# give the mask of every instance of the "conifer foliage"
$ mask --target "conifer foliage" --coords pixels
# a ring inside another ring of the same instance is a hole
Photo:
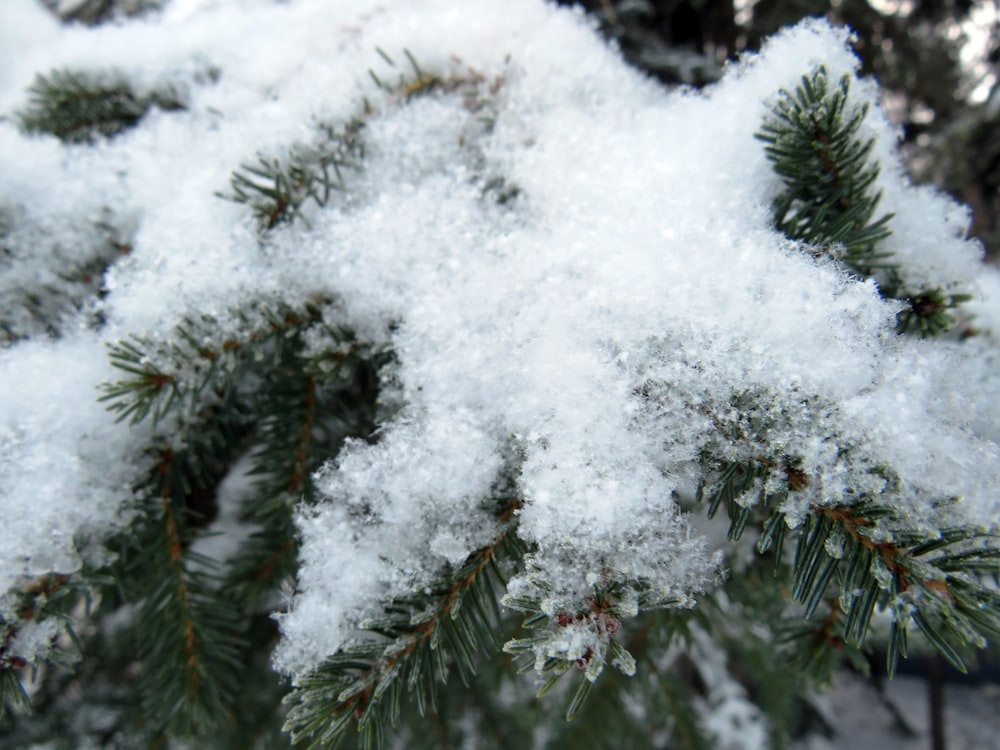
[[[572,14],[526,0],[514,12],[477,0],[463,23],[488,10],[512,41],[547,23],[598,68],[578,74],[527,44],[489,66],[430,53],[377,49],[348,106],[308,101],[313,117],[272,137],[246,123],[253,138],[219,140],[229,184],[208,170],[175,202],[166,192],[101,189],[124,204],[77,196],[62,219],[91,245],[72,251],[31,202],[0,182],[0,290],[34,277],[36,284],[0,298],[3,380],[103,351],[62,399],[85,398],[79,417],[61,403],[42,420],[11,400],[0,416],[0,475],[17,492],[57,493],[43,480],[52,442],[62,464],[97,466],[71,491],[111,511],[52,532],[63,544],[12,547],[0,609],[0,747],[458,747],[784,747],[812,731],[809,696],[847,662],[866,670],[870,652],[883,648],[890,677],[913,650],[930,647],[958,669],[1000,637],[1000,537],[995,505],[997,434],[979,434],[941,393],[994,356],[1000,316],[976,300],[978,264],[938,257],[941,244],[971,255],[936,195],[917,192],[903,181],[869,94],[859,93],[842,33],[806,23],[704,98],[672,98],[628,73]],[[200,126],[241,133],[220,108],[256,97],[262,113],[276,94],[268,85],[228,90],[225,66],[178,87],[138,88],[123,71],[97,76],[65,66],[37,74],[0,136],[55,155],[53,170],[127,164],[149,178],[141,154],[154,142],[196,151]],[[623,176],[624,203],[604,188],[633,137],[651,144],[685,115],[696,122],[677,131],[707,163],[693,168],[676,149]],[[118,20],[161,4],[82,3],[86,18],[49,3],[67,23]],[[306,36],[333,11],[304,1],[275,11]],[[450,30],[446,6],[414,11],[401,4],[387,16]],[[734,179],[709,154],[729,147],[750,165]],[[694,203],[655,176],[658,168],[690,177]],[[930,205],[927,248],[910,227]],[[749,128],[728,116],[733,101],[754,111]],[[38,487],[12,480],[10,465],[20,459]],[[560,99],[551,105],[533,65],[550,76]],[[657,187],[654,201],[627,190],[645,181]],[[797,84],[781,77],[789,58],[801,66]],[[237,248],[213,266],[213,243]],[[210,215],[199,236],[182,219]],[[692,258],[695,241],[716,263]]]
[[[182,103],[170,92],[155,92],[141,96],[132,91],[127,82],[111,79],[105,81],[77,72],[57,70],[48,75],[39,75],[31,89],[32,105],[20,115],[20,124],[25,131],[50,133],[67,142],[89,142],[99,136],[110,137],[131,127],[154,105],[166,110],[183,109]]]
[[[879,243],[890,236],[891,213],[876,217],[880,194],[871,190],[879,174],[879,166],[870,162],[874,138],[864,138],[860,132],[868,109],[866,105],[848,108],[849,77],[845,76],[831,89],[826,70],[822,66],[804,77],[794,93],[784,91],[757,137],[769,144],[765,150],[787,186],[775,204],[776,224],[789,238],[805,242],[820,251],[831,254],[860,276],[877,278],[882,295],[901,300],[905,305],[899,319],[899,329],[927,335],[942,334],[956,322],[950,311],[972,298],[968,295],[937,288],[908,292],[902,288],[903,280],[891,253],[880,249]]]

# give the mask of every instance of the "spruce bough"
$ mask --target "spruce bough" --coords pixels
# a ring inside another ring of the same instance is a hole
[[[518,251],[525,229],[588,222],[516,163],[557,153],[561,143],[521,100],[533,74],[511,59],[490,69],[459,59],[431,64],[415,52],[377,52],[362,97],[297,129],[296,140],[248,149],[207,197],[214,215],[227,216],[242,258],[266,271],[214,305],[169,305],[173,320],[130,325],[127,293],[148,269],[171,266],[148,249],[152,238],[123,219],[74,262],[105,281],[98,289],[64,280],[72,295],[12,299],[0,312],[7,361],[87,335],[104,346],[109,363],[94,399],[114,418],[112,461],[129,479],[119,504],[125,518],[103,530],[81,525],[73,542],[80,564],[17,578],[0,608],[1,747],[42,743],[71,746],[444,747],[474,736],[482,747],[570,746],[709,747],[727,740],[709,708],[728,699],[743,718],[743,747],[788,747],[812,691],[846,662],[867,670],[869,653],[882,649],[888,674],[921,642],[961,670],[1000,634],[1000,547],[995,518],[912,471],[913,451],[882,449],[876,427],[899,375],[876,373],[852,395],[777,358],[756,337],[784,337],[783,323],[718,344],[731,315],[702,329],[672,325],[645,287],[642,223],[657,213],[639,206],[634,254],[609,267],[600,222],[567,239],[563,255]],[[900,244],[897,228],[914,210],[884,169],[880,126],[841,60],[804,69],[798,83],[773,88],[742,148],[757,148],[758,171],[743,174],[766,188],[768,224],[747,228],[747,246],[721,228],[719,246],[756,250],[802,276],[802,286],[749,282],[697,280],[724,305],[750,299],[743,317],[771,314],[757,302],[801,292],[803,310],[821,299],[840,337],[887,371],[944,352],[964,363],[992,344],[963,306],[975,300],[967,278],[928,278],[926,258]],[[140,97],[123,76],[58,70],[38,76],[16,125],[71,158],[87,149],[128,150],[132,134],[173,133],[171,119],[215,114],[168,86]],[[36,262],[16,244],[41,238],[30,207],[0,204],[5,273],[18,274]],[[952,431],[913,437],[976,448],[987,463],[996,445],[958,421]],[[843,39],[826,27],[807,25],[783,41],[791,51],[817,37],[837,59]],[[672,236],[704,237],[701,222],[658,228],[662,266],[677,263]],[[553,285],[568,290],[566,319],[539,302]],[[580,127],[601,133],[601,96]],[[622,96],[651,96],[645,82],[627,79]],[[590,40],[558,11],[533,9]],[[585,203],[590,178],[566,173]],[[758,217],[762,207],[743,199],[735,212]],[[968,487],[988,487],[995,475],[984,469]],[[101,217],[113,223],[130,212],[118,206]],[[338,273],[308,278],[310,263]],[[577,252],[597,235],[601,252]]]

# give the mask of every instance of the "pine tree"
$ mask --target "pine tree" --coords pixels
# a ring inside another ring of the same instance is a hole
[[[197,238],[178,225],[183,240],[161,256],[152,244],[167,235],[139,210],[79,202],[58,219],[5,184],[0,200],[2,366],[17,374],[103,349],[107,359],[83,371],[102,375],[82,416],[36,424],[5,404],[0,475],[17,491],[67,509],[37,470],[29,488],[9,466],[63,450],[109,474],[113,503],[93,477],[78,493],[113,509],[76,524],[68,555],[45,567],[18,550],[0,606],[0,747],[548,747],[786,747],[824,723],[811,698],[845,664],[868,671],[877,651],[890,678],[911,652],[929,648],[961,671],[1000,635],[1000,545],[994,508],[981,499],[997,490],[995,414],[947,416],[995,380],[963,384],[964,373],[987,371],[997,355],[987,307],[975,308],[974,281],[945,275],[958,267],[912,250],[914,213],[867,82],[857,82],[837,31],[808,23],[773,45],[796,60],[813,44],[830,55],[767,93],[741,146],[758,171],[705,179],[757,180],[766,197],[732,210],[767,220],[748,231],[783,272],[801,274],[801,286],[715,286],[708,269],[704,293],[767,297],[793,289],[806,309],[821,300],[832,329],[884,370],[865,375],[857,399],[804,378],[780,384],[751,371],[770,343],[748,354],[711,343],[719,328],[640,331],[631,338],[593,340],[570,368],[610,368],[594,387],[565,371],[568,411],[538,416],[540,437],[515,431],[526,417],[484,426],[472,407],[518,412],[503,361],[486,358],[487,339],[509,340],[499,326],[524,327],[525,345],[544,347],[546,332],[513,313],[507,322],[471,316],[470,330],[447,327],[469,298],[438,294],[455,285],[503,275],[503,246],[460,235],[472,225],[501,238],[532,222],[571,221],[515,176],[511,153],[530,158],[530,107],[510,118],[510,90],[533,75],[511,59],[485,71],[468,62],[380,48],[350,107],[318,105],[294,142],[249,151],[207,198],[258,273],[229,298],[187,304],[184,290],[169,290],[175,320],[152,320],[133,295],[149,271],[191,281],[196,272],[166,270]],[[209,64],[183,85],[141,84],[122,71],[58,68],[37,74],[3,136],[90,169],[133,137],[180,138],[175,127],[208,127],[219,114],[198,97],[229,74]],[[340,279],[311,278],[308,249],[362,241],[337,230],[369,212],[389,252],[408,258],[405,272],[430,291],[408,307],[410,319],[363,284],[400,278],[342,263]],[[444,234],[467,256],[417,250],[433,222],[455,219],[428,202],[429,223],[401,230],[382,214],[441,176],[478,223]],[[543,268],[531,291],[474,289],[503,312],[580,273],[615,273],[599,251]],[[905,376],[966,389],[955,399],[900,390],[927,400],[899,413],[928,433],[885,432],[901,445],[883,449],[872,423],[891,412]],[[572,433],[578,410],[615,423],[640,446],[565,446],[546,420]],[[590,33],[567,13],[524,1],[517,8],[551,22],[584,50],[598,49]],[[67,22],[121,20],[156,4],[91,3],[61,15]],[[912,193],[929,204],[928,233],[974,255],[929,193]],[[465,402],[448,401],[457,374],[482,383]],[[627,78],[636,98],[664,96],[649,83]],[[721,228],[715,239],[737,256],[748,248]],[[641,306],[613,323],[641,325],[650,308]],[[585,327],[606,315],[599,288]],[[621,277],[645,301],[641,270]],[[607,330],[602,325],[557,332],[568,339]],[[578,492],[559,505],[547,495],[568,487]],[[628,244],[630,218],[610,213]],[[607,510],[609,499],[629,504],[624,519]],[[441,130],[415,142],[414,123]],[[469,366],[423,373],[459,357]],[[912,456],[936,460],[922,476]],[[760,337],[786,335],[773,320]],[[529,384],[553,376],[529,370]],[[706,236],[698,216],[688,231]],[[181,203],[163,215],[184,218]]]

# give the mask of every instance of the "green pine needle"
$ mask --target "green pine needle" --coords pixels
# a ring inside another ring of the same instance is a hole
[[[887,657],[889,672],[894,673],[898,659],[907,655],[907,629],[912,621],[946,659],[957,666],[964,663],[959,650],[971,646],[979,648],[1000,637],[1000,597],[989,585],[989,580],[1000,575],[1000,536],[972,527],[948,528],[939,535],[907,527],[895,509],[869,499],[849,505],[813,506],[802,525],[787,535],[784,513],[775,510],[761,521],[757,551],[775,554],[774,575],[782,573],[780,561],[786,536],[797,537],[791,569],[790,598],[802,606],[801,617],[810,621],[823,603],[833,601],[833,614],[819,623],[793,628],[791,639],[806,645],[797,663],[824,672],[837,663],[837,653],[846,648],[849,655],[867,644],[875,612],[888,607],[894,614]],[[760,516],[786,496],[792,476],[785,469],[786,487],[751,504],[741,499],[757,485],[746,478],[752,476],[763,481],[769,472],[776,472],[772,462],[735,462],[726,465],[710,488],[709,513],[725,502],[731,514],[730,536],[747,528],[754,508]]]
[[[112,137],[134,126],[151,108],[156,107],[167,111],[183,109],[184,105],[173,91],[164,90],[142,95],[135,92],[125,79],[115,75],[100,76],[67,70],[56,70],[46,75],[38,75],[31,87],[29,107],[19,114],[20,125],[25,131],[52,134],[67,143],[92,143],[101,137]]]
[[[782,90],[755,136],[766,144],[765,152],[785,186],[774,205],[777,228],[815,253],[833,257],[861,277],[877,279],[882,295],[905,303],[896,326],[901,333],[915,333],[923,337],[940,335],[950,330],[956,321],[951,312],[972,297],[963,293],[947,293],[939,288],[916,293],[904,291],[902,268],[879,244],[890,236],[891,214],[877,215],[881,194],[873,189],[880,171],[871,156],[875,140],[862,138],[861,129],[867,114],[867,105],[853,106],[849,103],[850,79],[846,75],[836,84],[830,82],[825,68],[820,66],[804,77],[794,92]]]
[[[353,726],[360,735],[362,747],[382,748],[389,730],[398,721],[403,690],[414,695],[421,714],[437,704],[437,683],[444,684],[453,668],[467,686],[476,672],[481,651],[496,649],[495,605],[483,606],[475,602],[496,597],[504,582],[503,570],[493,563],[502,558],[505,568],[519,560],[524,551],[513,535],[513,512],[520,504],[514,497],[504,502],[498,534],[492,544],[472,554],[463,566],[434,584],[430,598],[434,608],[427,610],[428,596],[396,600],[386,607],[383,617],[364,626],[370,638],[343,648],[298,682],[286,700],[290,707],[285,727],[295,744],[304,743],[307,748],[327,750],[338,747]]]
[[[822,65],[803,78],[795,92],[783,91],[756,136],[767,144],[765,151],[785,184],[785,190],[776,200],[776,223],[784,233],[841,260],[862,276],[871,276],[875,268],[883,267],[886,255],[877,250],[877,243],[889,236],[890,215],[875,216],[880,195],[868,190],[878,177],[878,166],[869,162],[874,140],[863,140],[858,136],[868,108],[849,106],[849,78],[845,76],[832,86]]]
[[[268,231],[283,223],[288,223],[303,216],[304,207],[311,203],[319,207],[325,207],[333,194],[347,190],[346,174],[360,170],[364,154],[364,146],[361,136],[365,122],[356,118],[340,129],[329,126],[322,127],[319,141],[313,146],[296,148],[281,160],[259,156],[255,163],[245,164],[231,176],[230,193],[221,196],[250,207],[262,231]]]

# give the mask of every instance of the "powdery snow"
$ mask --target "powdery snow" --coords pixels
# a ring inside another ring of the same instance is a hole
[[[0,365],[0,481],[4,523],[0,525],[0,591],[4,592],[26,579],[51,571],[69,573],[77,571],[85,561],[100,564],[104,556],[93,542],[101,540],[111,528],[128,521],[127,503],[132,497],[130,485],[135,478],[132,463],[138,460],[137,450],[141,437],[116,424],[97,401],[96,383],[112,375],[101,343],[93,336],[83,333],[57,342],[25,342],[5,352]]]
[[[793,523],[813,504],[840,501],[846,494],[887,489],[872,468],[890,466],[901,478],[892,500],[919,525],[935,526],[933,501],[958,494],[965,519],[993,527],[998,513],[997,401],[979,397],[997,376],[980,364],[994,351],[988,336],[969,346],[896,337],[895,308],[875,288],[803,253],[771,228],[770,203],[781,187],[754,134],[776,93],[822,63],[834,78],[857,71],[846,32],[810,20],[774,39],[705,92],[666,91],[627,67],[580,15],[533,0],[295,1],[178,0],[146,19],[94,29],[56,27],[32,0],[7,0],[0,9],[0,108],[8,114],[24,106],[32,76],[55,67],[119,72],[142,91],[169,84],[187,105],[183,112],[152,112],[134,129],[92,147],[61,145],[51,137],[21,135],[10,120],[0,123],[0,207],[30,215],[40,227],[74,227],[84,240],[101,208],[132,231],[131,252],[112,265],[98,309],[107,323],[96,333],[74,330],[56,341],[21,341],[0,352],[0,477],[5,520],[0,583],[79,566],[74,531],[119,525],[130,502],[129,469],[142,434],[112,423],[94,399],[94,385],[111,377],[101,345],[131,333],[163,340],[192,311],[236,326],[238,310],[263,297],[297,303],[317,294],[335,298],[347,323],[369,341],[393,348],[401,409],[374,444],[353,442],[317,476],[323,501],[299,514],[302,542],[299,587],[283,614],[277,668],[299,676],[336,650],[388,598],[414,591],[493,537],[496,524],[482,504],[502,474],[514,468],[522,497],[517,533],[535,548],[530,571],[511,582],[512,591],[536,591],[535,578],[549,582],[544,608],[552,612],[584,602],[596,583],[639,579],[663,597],[687,603],[717,576],[719,557],[687,523],[674,498],[693,495],[706,446],[734,460],[784,452],[801,458],[811,490],[792,494],[785,509]],[[344,199],[262,239],[247,207],[218,198],[238,165],[316,139],[316,122],[344,122],[359,111],[365,98],[377,109],[365,129],[366,156]],[[962,239],[968,217],[947,198],[909,185],[901,170],[893,128],[875,111],[866,124],[883,166],[879,184],[907,281],[977,290],[979,247]],[[375,48],[405,64],[404,49],[426,70],[448,76],[482,74],[481,107],[445,91],[401,102],[375,87],[368,70],[391,81],[396,74]],[[719,441],[722,430],[742,418],[736,402],[772,423],[766,444]],[[995,278],[989,278],[979,315],[984,331],[1000,332]],[[0,291],[54,254],[0,268]],[[491,184],[517,188],[517,197],[501,206]],[[856,82],[854,100],[875,102],[875,87]]]

